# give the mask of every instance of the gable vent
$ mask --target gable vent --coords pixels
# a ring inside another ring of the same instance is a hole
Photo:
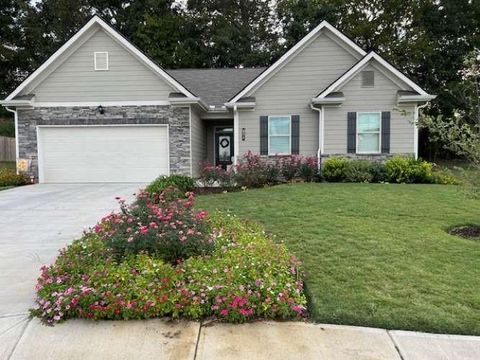
[[[94,55],[94,67],[95,71],[104,71],[109,70],[108,52],[95,52]]]
[[[374,71],[362,71],[362,87],[374,87],[375,79],[374,75]]]

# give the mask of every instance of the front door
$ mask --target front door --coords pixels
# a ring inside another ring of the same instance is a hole
[[[220,166],[226,170],[227,165],[232,165],[232,158],[234,154],[233,132],[233,128],[215,128],[215,165]]]

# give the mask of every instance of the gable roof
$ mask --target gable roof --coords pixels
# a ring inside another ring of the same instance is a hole
[[[81,37],[86,32],[94,26],[98,25],[114,39],[119,42],[122,46],[135,56],[138,60],[144,64],[160,77],[162,78],[175,89],[189,98],[195,98],[195,95],[179,82],[170,75],[163,69],[155,63],[136,47],[99,17],[96,15],[91,19],[73,36],[28,77],[5,99],[5,102],[13,99],[28,85],[43,72]]]
[[[419,96],[427,98],[434,98],[434,96],[429,94],[413,81],[380,56],[374,52],[370,52],[355,64],[336,80],[331,84],[316,97],[317,100],[324,99],[334,92],[338,90],[341,86],[345,84],[363,69],[371,60],[375,60],[378,62],[391,73],[415,91]]]
[[[249,83],[261,74],[267,68],[263,67],[257,68],[233,68],[211,69],[186,69],[166,70],[170,75],[179,81],[198,96],[210,106],[220,107]]]
[[[344,44],[362,57],[366,55],[366,52],[345,35],[326,21],[323,21],[303,38],[261,74],[230,99],[228,103],[234,103],[238,101],[250,91],[265,81],[269,75],[273,73],[277,70],[291,58],[295,56],[303,47],[323,29],[327,29],[339,38]]]

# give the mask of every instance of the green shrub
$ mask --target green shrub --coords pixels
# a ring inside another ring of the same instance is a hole
[[[25,173],[21,173],[17,174],[15,170],[0,168],[0,187],[13,186],[18,186],[25,185],[29,183],[29,180]]]
[[[303,290],[302,274],[298,260],[288,252],[284,245],[275,244],[258,225],[242,222],[232,216],[217,214],[210,220],[212,227],[217,229],[218,234],[213,253],[208,256],[192,257],[174,266],[147,254],[133,254],[117,260],[105,242],[92,232],[62,250],[53,265],[42,267],[36,288],[37,294],[32,314],[51,324],[71,318],[107,319],[140,319],[164,316],[181,317],[198,319],[212,316],[226,322],[244,322],[255,318],[282,319],[305,316],[306,300]]]
[[[155,256],[167,262],[175,263],[191,256],[208,254],[213,248],[214,236],[205,218],[207,214],[203,211],[198,212],[193,209],[194,201],[194,193],[188,193],[188,199],[181,199],[170,196],[170,191],[176,191],[173,187],[171,190],[164,191],[161,195],[153,199],[148,194],[141,192],[137,197],[137,201],[132,205],[127,205],[120,199],[121,211],[105,216],[94,228],[94,232],[105,242],[107,247],[111,249],[117,259],[121,259],[131,254],[147,253]]]
[[[324,179],[330,182],[335,182],[344,181],[346,177],[346,171],[349,164],[349,160],[344,158],[328,158],[324,163],[322,173]]]
[[[195,180],[189,176],[175,175],[168,176],[163,176],[159,177],[147,186],[145,190],[148,193],[152,195],[161,193],[165,190],[170,187],[175,187],[179,189],[183,193],[191,191],[195,188]]]
[[[317,179],[318,181],[318,165],[317,158],[315,157],[305,157],[301,162],[299,170],[299,174],[300,178],[307,182],[309,182],[313,181]]]
[[[372,169],[373,169],[372,162],[364,160],[354,160],[349,162],[345,170],[345,180],[348,182],[365,182],[367,183],[372,182],[374,177]]]
[[[386,167],[384,163],[380,162],[372,162],[371,164],[370,171],[371,175],[372,173],[372,182],[374,183],[387,182],[388,180],[388,175]]]
[[[433,179],[432,170],[433,164],[421,160],[417,160],[412,157],[406,157],[396,156],[384,162],[387,172],[387,177],[390,182],[401,183],[432,183]]]
[[[457,185],[460,183],[457,179],[449,169],[443,168],[434,167],[434,170],[432,174],[432,182],[436,184],[449,185]]]

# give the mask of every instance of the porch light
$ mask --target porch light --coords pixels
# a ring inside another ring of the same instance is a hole
[[[242,136],[242,141],[245,141],[246,135],[246,128],[242,128],[242,134],[241,138]]]

